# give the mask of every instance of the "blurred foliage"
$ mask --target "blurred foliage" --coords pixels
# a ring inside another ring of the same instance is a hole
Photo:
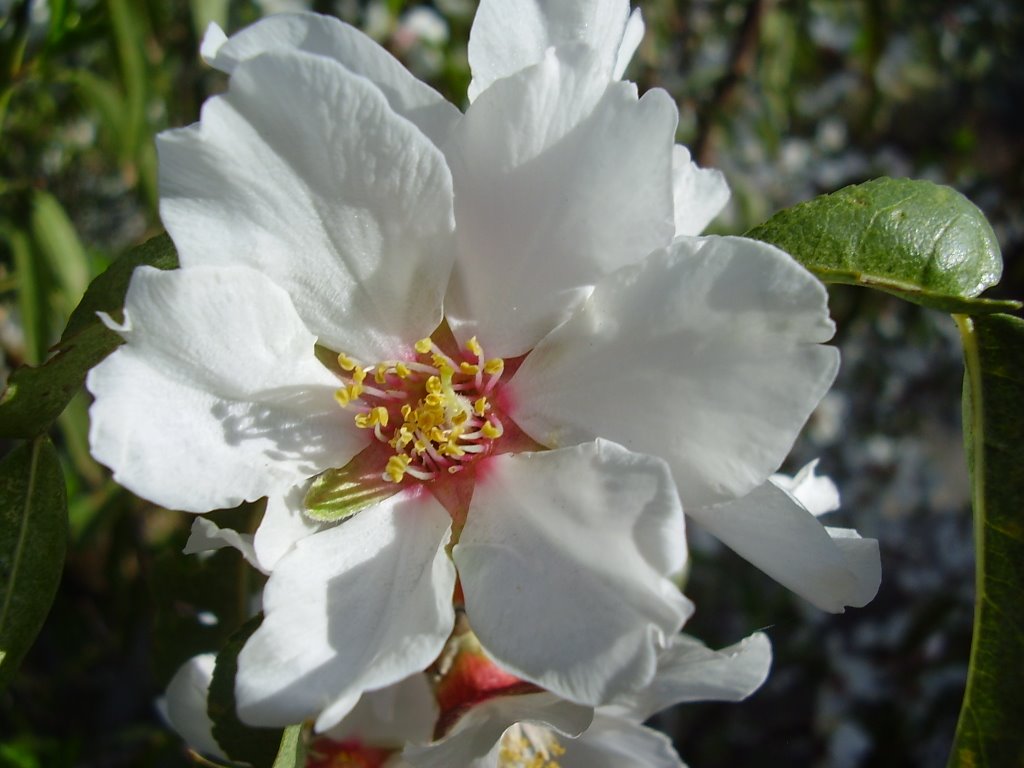
[[[726,644],[770,622],[777,661],[767,688],[744,705],[693,705],[661,718],[693,765],[925,766],[941,763],[948,752],[964,683],[971,617],[970,525],[961,453],[939,453],[959,438],[960,353],[948,319],[843,286],[832,293],[846,365],[836,389],[816,415],[793,461],[823,456],[822,469],[838,476],[848,522],[883,541],[883,590],[869,608],[836,618],[814,612],[731,555],[699,542],[689,591],[700,608],[691,629],[711,643]],[[723,168],[734,190],[734,200],[714,228],[740,233],[784,206],[879,175],[912,176],[952,185],[983,209],[1002,247],[1008,274],[995,295],[1019,298],[1024,284],[1024,121],[1016,107],[1024,98],[1024,12],[1016,0],[786,0],[653,0],[641,3],[649,31],[629,73],[642,87],[665,86],[681,104],[680,135],[703,164]],[[301,5],[294,0],[0,0],[0,382],[18,365],[45,362],[87,285],[127,247],[159,233],[154,132],[197,120],[202,99],[224,87],[225,77],[203,66],[195,52],[210,20],[233,32],[271,10]],[[79,393],[50,431],[68,482],[68,558],[52,612],[14,682],[0,693],[0,766],[181,766],[186,752],[160,722],[153,703],[177,666],[193,653],[218,649],[246,618],[256,575],[230,550],[203,559],[181,556],[190,518],[151,506],[117,487],[87,452],[87,395]],[[462,105],[469,76],[464,47],[474,10],[473,0],[436,0],[429,34],[407,22],[411,4],[395,0],[318,0],[311,5],[364,28],[453,101]],[[260,510],[246,507],[213,515],[252,528]]]

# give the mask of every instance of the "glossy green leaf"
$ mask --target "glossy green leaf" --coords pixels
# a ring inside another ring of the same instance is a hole
[[[212,733],[219,746],[233,761],[246,762],[257,768],[276,766],[276,759],[283,737],[282,729],[249,727],[240,721],[236,712],[234,691],[238,656],[245,643],[261,624],[263,616],[258,615],[241,626],[230,638],[224,648],[218,654],[208,696],[207,712],[213,724]]]
[[[118,335],[104,326],[96,315],[97,310],[119,315],[132,271],[142,263],[165,269],[177,266],[176,254],[169,238],[163,234],[132,250],[117,260],[91,284],[79,305],[72,314],[54,355],[38,367],[22,366],[12,374],[0,399],[0,437],[31,437],[46,432],[81,386],[87,372],[123,342]]]
[[[64,563],[67,535],[67,500],[64,479],[56,451],[48,438],[40,437],[11,451],[0,463],[0,687],[8,683],[43,625],[59,585]]]
[[[1024,431],[1024,320],[1004,314],[972,318],[958,317],[965,353],[964,412],[965,444],[971,473],[976,555],[976,602],[973,641],[967,685],[949,765],[967,768],[1024,765],[1024,730],[1020,726],[1020,695],[1024,687],[1024,465],[1020,458]]]
[[[842,189],[783,210],[745,235],[777,246],[791,254],[824,282],[860,285],[886,291],[912,302],[953,313],[974,314],[1002,312],[1019,308],[1021,303],[974,298],[998,281],[1002,271],[1001,253],[994,232],[981,211],[958,191],[926,181],[882,178]]]
[[[285,729],[279,748],[277,756],[271,768],[301,768],[305,767],[306,751],[303,725],[294,725]]]
[[[362,451],[342,468],[326,470],[315,478],[305,497],[305,514],[311,519],[323,522],[332,522],[342,520],[397,493],[402,486],[382,479],[382,472],[390,452],[381,444],[375,443]]]

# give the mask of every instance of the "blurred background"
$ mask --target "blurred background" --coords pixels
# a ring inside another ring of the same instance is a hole
[[[883,584],[873,604],[840,616],[821,614],[698,532],[691,532],[694,562],[687,591],[699,608],[687,630],[718,647],[764,627],[774,642],[776,665],[767,685],[743,705],[688,705],[658,717],[687,763],[698,766],[934,766],[946,761],[966,676],[973,605],[973,550],[959,411],[962,370],[958,338],[951,318],[859,289],[841,287],[831,293],[844,365],[836,386],[815,413],[785,469],[792,472],[814,457],[840,487],[844,505],[826,524],[853,527],[882,543]],[[663,86],[680,105],[679,137],[702,163],[725,171],[734,197],[711,231],[740,234],[781,207],[876,176],[911,176],[954,186],[986,212],[1002,245],[1007,270],[997,296],[1024,298],[1024,120],[1018,107],[1024,100],[1024,8],[1015,0],[820,0],[708,2],[641,2],[648,32],[627,75],[644,89]],[[0,0],[0,382],[15,366],[43,361],[88,283],[122,251],[158,233],[154,132],[196,121],[202,100],[225,87],[225,77],[201,65],[197,43],[211,19],[232,32],[268,13],[311,7],[358,25],[460,106],[469,80],[465,49],[476,2],[205,0]],[[178,664],[194,653],[216,649],[241,621],[255,577],[232,551],[201,560],[180,555],[192,518],[147,504],[115,486],[87,450],[87,396],[82,392],[60,418],[54,433],[69,483],[71,540],[63,579],[52,613],[14,683],[0,694],[0,767],[182,766],[188,763],[179,741],[163,727],[153,704]],[[259,519],[257,507],[218,513],[243,527]]]

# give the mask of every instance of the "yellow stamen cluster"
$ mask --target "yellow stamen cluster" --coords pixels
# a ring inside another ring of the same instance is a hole
[[[467,342],[463,360],[457,361],[447,355],[428,337],[413,345],[420,359],[407,362],[384,362],[365,367],[343,353],[338,356],[339,367],[350,376],[350,381],[335,393],[336,400],[344,407],[354,405],[361,409],[354,419],[357,427],[373,430],[378,439],[388,444],[396,452],[389,459],[382,475],[388,481],[398,483],[407,475],[423,480],[432,480],[441,472],[456,473],[470,460],[490,450],[490,442],[500,437],[505,431],[488,396],[505,368],[501,358],[485,359],[481,346],[475,337]]]
[[[518,724],[508,730],[502,739],[499,754],[498,765],[502,768],[561,768],[556,758],[565,753],[565,749],[550,730],[524,724]]]

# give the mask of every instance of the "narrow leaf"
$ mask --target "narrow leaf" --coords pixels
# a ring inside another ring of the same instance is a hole
[[[748,232],[746,236],[771,243],[787,251],[823,281],[867,286],[888,292],[915,303],[953,313],[980,314],[1017,309],[1021,303],[974,298],[999,280],[1003,264],[995,234],[981,211],[958,191],[926,181],[882,178],[842,189],[784,210]]]
[[[295,725],[285,728],[281,741],[278,753],[272,768],[301,768],[305,767],[306,751],[303,725]]]
[[[56,279],[63,294],[68,313],[80,301],[87,287],[89,280],[89,259],[73,225],[59,201],[48,193],[37,191],[33,197],[31,218],[32,232],[39,249]]]
[[[306,495],[304,502],[306,515],[315,521],[330,522],[342,520],[397,493],[402,486],[382,479],[382,472],[391,453],[384,444],[376,442],[358,454],[344,467],[325,471],[316,477]]]
[[[40,437],[11,451],[0,463],[0,687],[9,682],[34,641],[48,614],[59,584],[64,562],[67,534],[67,501],[64,480],[56,451],[48,438]]]
[[[258,615],[244,624],[231,637],[218,655],[209,691],[207,711],[213,724],[212,733],[219,746],[233,761],[246,762],[257,768],[269,768],[276,765],[275,757],[278,753],[283,737],[282,729],[249,727],[242,723],[237,716],[234,691],[238,656],[245,643],[262,622],[262,615]]]
[[[161,268],[171,268],[177,265],[176,255],[168,237],[164,235],[149,241],[121,257],[93,282],[71,317],[53,356],[39,367],[22,366],[11,375],[6,388],[0,397],[0,437],[29,438],[47,431],[81,386],[88,371],[122,343],[120,336],[105,327],[96,315],[97,310],[116,314],[120,312],[131,273],[138,264],[149,264]]]
[[[973,640],[967,685],[949,766],[965,767],[1024,765],[1024,731],[1020,726],[1019,694],[1024,688],[1024,512],[1024,464],[1020,460],[1024,423],[1024,321],[1012,316],[996,315],[975,318],[957,317],[965,352],[964,415],[965,444],[971,473],[976,553],[976,602]]]
[[[38,265],[35,260],[31,240],[27,233],[20,230],[12,230],[9,234],[9,241],[12,252],[15,272],[18,286],[18,305],[24,337],[24,360],[29,364],[36,364],[43,358],[47,341],[46,314],[44,310]]]

